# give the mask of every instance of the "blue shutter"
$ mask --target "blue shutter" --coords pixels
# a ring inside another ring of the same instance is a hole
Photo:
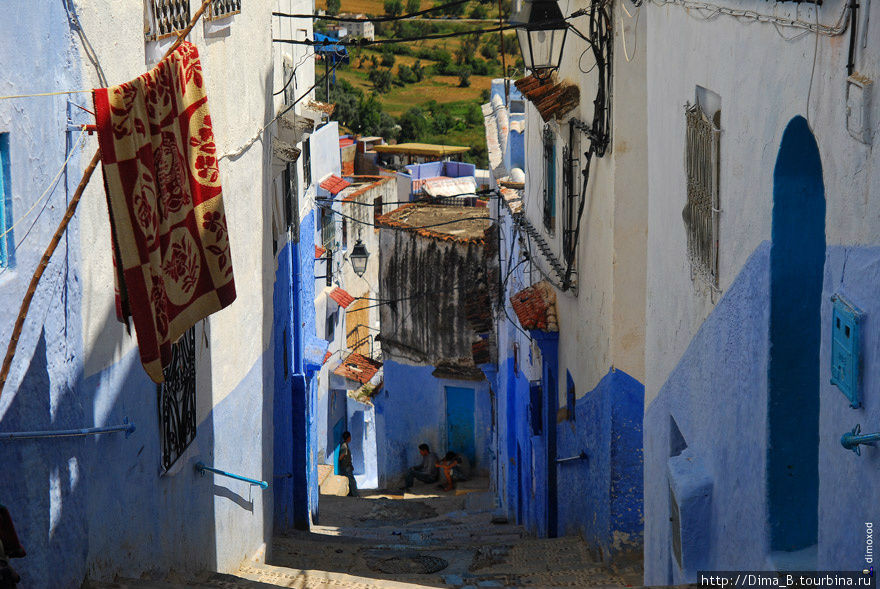
[[[4,268],[9,266],[9,250],[8,245],[11,241],[11,232],[7,234],[9,224],[7,221],[7,192],[6,171],[8,164],[8,142],[3,140],[5,137],[0,138],[0,237],[0,267]]]

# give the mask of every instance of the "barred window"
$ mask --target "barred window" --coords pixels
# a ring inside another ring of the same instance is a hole
[[[209,6],[205,16],[209,20],[224,18],[239,13],[241,10],[241,0],[213,0]]]
[[[686,157],[687,203],[682,213],[687,236],[687,250],[693,279],[700,278],[716,290],[718,286],[719,183],[720,108],[711,119],[698,104],[686,106]]]
[[[158,389],[161,435],[161,458],[163,471],[167,471],[183,453],[196,437],[196,397],[195,326],[183,334],[177,342],[172,345],[172,358],[170,364],[163,369],[165,382],[158,385]]]
[[[188,24],[191,17],[189,0],[147,0],[146,9],[145,38],[154,41],[174,34],[184,29]]]
[[[544,226],[551,235],[555,232],[556,194],[556,150],[554,134],[550,127],[546,126],[543,133],[544,171],[543,214],[543,222]]]
[[[576,231],[578,200],[578,190],[576,175],[578,161],[574,156],[574,145],[570,144],[563,147],[563,216],[563,257],[566,263],[572,263],[575,256],[575,245],[574,241]]]

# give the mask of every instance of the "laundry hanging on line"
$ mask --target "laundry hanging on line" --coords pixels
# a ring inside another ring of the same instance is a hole
[[[103,174],[110,216],[117,283],[117,313],[121,321],[133,320],[143,365],[153,382],[163,382],[163,368],[171,362],[171,345],[196,322],[234,302],[236,295],[216,150],[197,47],[185,41],[153,69],[128,83],[93,91]]]

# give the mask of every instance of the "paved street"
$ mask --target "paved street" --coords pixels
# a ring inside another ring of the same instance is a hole
[[[207,573],[192,579],[168,577],[168,582],[134,581],[92,585],[95,589],[132,588],[168,589],[185,586],[251,589],[262,587],[290,587],[300,589],[315,589],[327,587],[348,587],[357,589],[411,587],[625,587],[641,585],[642,570],[637,558],[607,565],[578,538],[538,539],[527,536],[519,525],[491,523],[493,507],[490,494],[485,489],[486,480],[467,484],[453,495],[437,491],[430,485],[419,487],[411,494],[368,494],[362,498],[321,496],[322,521],[311,532],[277,537],[269,563],[245,563],[235,576]]]

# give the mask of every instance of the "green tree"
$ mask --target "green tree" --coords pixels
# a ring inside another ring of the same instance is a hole
[[[404,64],[402,64],[398,67],[397,76],[401,83],[408,84],[415,83],[417,80],[416,76],[412,68]]]
[[[386,93],[391,90],[392,76],[390,69],[375,69],[370,72],[368,78],[373,84],[376,91],[380,93]]]
[[[397,16],[402,14],[403,9],[403,5],[402,0],[384,0],[384,6],[385,14],[389,16]]]
[[[465,123],[470,127],[481,125],[483,122],[483,117],[481,107],[475,103],[469,103],[465,112]]]
[[[327,0],[326,4],[326,8],[327,14],[332,15],[338,15],[341,5],[341,0]]]
[[[421,0],[406,0],[406,13],[409,14],[420,11]]]
[[[470,18],[475,19],[485,19],[487,16],[487,11],[485,7],[481,4],[476,4],[472,9],[470,13]]]
[[[412,107],[401,116],[398,122],[400,127],[399,139],[403,141],[419,141],[426,136],[430,129],[430,126],[423,111],[417,107]]]
[[[420,60],[416,60],[411,68],[417,83],[420,82],[424,79],[424,71],[422,66]]]
[[[386,53],[382,55],[381,64],[383,67],[392,68],[395,63],[395,58],[393,54]]]
[[[469,87],[471,83],[470,81],[471,73],[471,68],[468,66],[464,66],[460,68],[458,75],[459,81],[459,87]]]

